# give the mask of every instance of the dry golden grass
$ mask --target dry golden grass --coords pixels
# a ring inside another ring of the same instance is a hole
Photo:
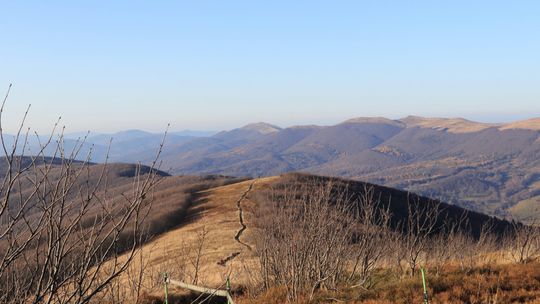
[[[430,118],[411,116],[402,120],[409,127],[414,127],[429,128],[441,130],[445,130],[452,133],[462,133],[477,132],[492,127],[496,127],[500,130],[519,129],[540,130],[540,118],[536,118],[503,124],[499,124],[483,123],[471,121],[461,118]]]
[[[253,180],[246,181],[202,191],[196,194],[196,199],[189,209],[184,222],[175,228],[146,243],[142,249],[144,257],[144,291],[154,296],[163,296],[163,285],[159,283],[159,279],[163,272],[169,272],[171,278],[191,282],[194,271],[193,267],[186,256],[193,256],[198,242],[198,236],[203,229],[207,230],[201,261],[198,284],[206,286],[220,287],[229,275],[234,285],[244,285],[248,283],[249,278],[246,272],[246,265],[253,265],[255,257],[249,249],[235,240],[236,233],[241,228],[237,206],[237,202],[240,198],[249,188]],[[244,212],[244,221],[248,227],[241,236],[241,241],[251,246],[252,232],[250,226],[253,216],[253,202],[248,194],[241,202]],[[253,191],[271,182],[275,177],[256,179],[253,185]],[[120,285],[126,285],[129,280],[127,272],[120,279]],[[180,294],[186,292],[171,287],[171,294]],[[140,269],[140,262],[136,259],[131,268]],[[183,264],[187,264],[186,269],[181,269]],[[229,259],[223,266],[223,260]]]
[[[511,123],[507,124],[500,128],[501,130],[512,129],[525,129],[536,130],[540,130],[540,118],[534,118],[532,119],[524,120]]]
[[[429,128],[441,130],[445,130],[452,133],[461,133],[476,132],[492,127],[500,125],[475,122],[460,118],[429,118],[410,116],[403,120],[408,127],[414,127]]]
[[[282,288],[276,288],[259,295],[254,299],[249,296],[250,291],[242,288],[253,283],[251,274],[257,271],[257,260],[253,253],[245,246],[235,241],[234,237],[241,228],[237,206],[237,202],[253,183],[253,189],[241,202],[245,223],[247,227],[240,240],[253,248],[254,227],[255,193],[266,188],[281,177],[271,177],[262,179],[250,180],[198,192],[183,223],[175,228],[148,242],[142,249],[144,260],[135,259],[132,268],[137,269],[144,266],[143,303],[162,303],[163,295],[163,285],[160,280],[161,274],[165,272],[171,273],[171,278],[191,282],[193,269],[186,257],[193,254],[198,242],[198,236],[203,229],[207,230],[201,262],[198,285],[217,288],[222,288],[226,277],[230,276],[234,289],[240,292],[235,295],[236,303],[245,304],[274,304],[286,302],[286,291]],[[458,265],[446,267],[439,276],[428,272],[428,285],[431,303],[540,303],[540,262],[521,265],[510,264],[508,260],[494,253],[494,257],[484,258],[484,263],[469,271],[462,271]],[[421,303],[423,298],[420,276],[400,278],[391,270],[381,269],[376,272],[374,288],[368,290],[343,288],[341,292],[319,291],[312,302],[303,297],[297,303]],[[171,303],[190,303],[194,296],[187,291],[171,287]],[[117,286],[128,286],[130,277],[128,273],[124,273]],[[189,265],[183,270],[181,263]]]
[[[427,272],[427,281],[430,303],[469,303],[473,304],[494,303],[540,303],[540,262],[521,265],[499,265],[476,268],[469,272],[464,272],[456,268],[448,268],[438,277]],[[399,278],[389,271],[380,270],[376,277],[377,283],[373,289],[365,290],[357,288],[336,292],[327,291],[316,294],[315,299],[310,302],[305,299],[298,300],[295,304],[320,303],[348,303],[353,304],[392,303],[423,303],[423,293],[420,275],[413,277]],[[280,288],[275,288],[255,299],[244,298],[236,301],[241,304],[273,304],[284,303],[286,298],[284,290]]]

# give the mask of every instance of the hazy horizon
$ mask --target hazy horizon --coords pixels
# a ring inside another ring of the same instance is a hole
[[[286,124],[278,124],[270,120],[258,121],[251,121],[228,127],[212,129],[208,128],[202,128],[198,129],[194,128],[185,128],[181,129],[175,128],[173,124],[167,129],[167,125],[160,129],[147,129],[134,127],[130,127],[117,129],[97,129],[75,130],[66,125],[65,134],[72,137],[75,136],[83,136],[87,134],[94,135],[103,135],[112,134],[120,132],[133,131],[141,131],[151,133],[163,133],[168,129],[168,133],[211,133],[215,134],[224,131],[228,131],[246,126],[246,125],[258,123],[267,123],[284,129],[289,127],[314,125],[321,126],[333,126],[344,122],[350,119],[359,118],[379,118],[377,117],[387,118],[393,120],[398,120],[406,118],[408,116],[417,116],[427,118],[441,118],[445,119],[462,118],[473,122],[493,124],[503,124],[518,121],[536,118],[540,118],[540,115],[536,116],[515,116],[509,115],[506,120],[495,117],[492,119],[473,119],[465,117],[459,117],[423,116],[412,114],[407,116],[399,117],[369,116],[352,116],[339,120],[323,122],[319,123],[315,122],[296,123]],[[37,132],[41,135],[49,134],[53,124],[51,124],[50,129],[45,132]],[[206,136],[205,135],[198,135],[188,135],[197,137]],[[30,126],[27,122],[26,126],[32,128],[30,121]],[[7,132],[7,134],[13,133],[15,132]],[[60,123],[61,127],[65,125]],[[60,130],[58,127],[57,132]]]
[[[98,1],[90,3],[25,1],[4,3],[0,31],[5,47],[0,48],[0,94],[4,92],[10,82],[14,84],[4,119],[4,129],[11,133],[27,104],[32,103],[28,124],[42,134],[47,132],[61,114],[69,132],[85,131],[108,132],[130,129],[161,131],[171,122],[171,130],[226,130],[253,122],[264,121],[281,126],[312,124],[330,125],[357,116],[381,116],[395,119],[409,115],[433,117],[460,117],[481,122],[504,122],[540,116],[540,28],[540,2],[453,1],[448,3],[420,1],[414,3],[388,2],[315,1],[256,3],[247,1],[227,2],[214,1],[190,3],[168,2],[151,3]]]

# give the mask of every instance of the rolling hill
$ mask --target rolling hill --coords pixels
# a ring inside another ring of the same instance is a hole
[[[261,122],[203,137],[195,137],[172,133],[167,136],[162,156],[162,169],[172,174],[194,175],[215,174],[234,176],[270,176],[295,171],[350,178],[415,192],[473,210],[501,217],[511,217],[532,222],[540,218],[540,155],[540,118],[503,124],[490,124],[471,121],[460,118],[429,118],[411,116],[396,120],[378,117],[364,118],[354,118],[332,126],[307,125],[284,128]],[[103,162],[109,140],[113,138],[109,158],[110,162],[134,163],[138,162],[149,163],[154,157],[163,135],[131,130],[109,135],[89,136],[81,154],[85,155],[93,147],[92,161]],[[75,145],[73,138],[66,138],[64,144],[68,150]],[[197,135],[209,135],[212,133],[197,133]]]
[[[332,185],[334,190],[346,189],[348,197],[358,203],[369,191],[373,191],[373,198],[382,202],[375,207],[391,211],[390,227],[397,234],[404,232],[411,226],[402,226],[406,221],[410,206],[432,206],[440,212],[435,225],[435,231],[458,224],[470,231],[473,238],[478,235],[485,224],[489,225],[496,236],[501,236],[512,227],[510,222],[441,202],[414,193],[354,180],[297,173],[246,180],[221,176],[172,176],[162,171],[156,171],[159,181],[152,193],[153,203],[148,210],[143,241],[138,254],[127,271],[122,273],[113,286],[117,292],[123,292],[132,283],[134,271],[141,271],[140,280],[145,292],[159,296],[162,291],[162,275],[166,271],[172,278],[209,286],[220,286],[226,277],[230,277],[236,286],[247,286],[253,277],[252,273],[257,270],[258,257],[257,252],[261,213],[272,209],[263,209],[270,202],[268,194],[279,193],[284,185],[291,186],[293,196],[298,196],[302,193],[315,193],[324,185]],[[107,190],[98,188],[98,192],[106,198],[107,204],[114,207],[109,215],[114,217],[117,208],[122,209],[124,195],[133,189],[133,180],[137,166],[132,164],[110,164],[106,166]],[[104,168],[103,164],[90,164],[81,180],[75,179],[74,188],[84,188],[86,183],[95,184]],[[93,200],[86,214],[91,221],[83,220],[78,228],[83,232],[91,232],[94,215],[101,205],[100,200]],[[48,178],[54,184],[62,167],[56,160],[44,158],[42,162],[51,163]],[[64,200],[76,210],[80,192],[68,192]],[[125,254],[104,263],[104,269],[129,257],[129,249]],[[18,184],[23,194],[33,189],[32,183],[27,184],[23,175],[22,182]],[[142,166],[140,173],[144,176],[150,172],[150,168]],[[360,232],[364,224],[350,226]],[[420,218],[431,215],[420,210]],[[74,162],[72,169],[76,169],[82,163]],[[31,221],[34,215],[29,213],[26,218]],[[6,169],[5,163],[0,163],[0,169]],[[331,195],[329,199],[333,205],[335,196]],[[114,247],[121,252],[126,251],[121,247]],[[34,212],[41,212],[38,207]],[[347,209],[351,212],[356,209]]]
[[[298,171],[351,178],[416,192],[474,210],[502,217],[517,217],[524,220],[523,211],[514,212],[512,207],[520,202],[532,199],[536,201],[540,194],[540,118],[506,124],[485,124],[462,119],[426,118],[411,116],[400,120],[393,120],[382,118],[355,118],[333,126],[298,126],[282,129],[269,124],[250,125],[206,138],[194,139],[171,148],[163,155],[164,167],[174,174],[221,174],[239,176],[268,176],[294,171]],[[524,205],[533,212],[538,209],[538,205],[529,203]]]
[[[4,218],[12,212],[18,212],[22,202],[28,201],[25,205],[25,215],[29,221],[36,221],[43,213],[43,204],[51,205],[58,200],[59,192],[66,191],[61,200],[68,202],[66,209],[67,218],[80,215],[77,211],[87,205],[81,223],[89,223],[88,225],[82,224],[82,229],[91,229],[94,218],[103,212],[103,201],[107,201],[108,211],[114,215],[122,212],[138,183],[145,180],[152,171],[156,174],[155,187],[148,193],[154,198],[151,205],[144,205],[149,209],[146,221],[148,235],[155,235],[164,232],[181,223],[193,198],[192,193],[226,184],[239,181],[240,179],[229,177],[212,175],[200,176],[172,176],[165,172],[138,165],[115,163],[106,165],[93,163],[87,164],[77,161],[70,165],[65,165],[61,159],[41,158],[35,162],[35,167],[23,172],[12,187],[9,196],[2,192],[3,198],[9,197],[7,213],[0,217],[0,229],[4,228],[5,223]],[[6,158],[0,158],[0,180],[4,179],[8,170]],[[21,168],[28,167],[31,163],[30,157],[25,157],[21,159]],[[39,192],[43,195],[36,195],[36,185],[39,185]],[[47,178],[40,182],[42,174],[46,174]],[[18,167],[16,160],[14,167]]]
[[[284,175],[252,179],[203,190],[195,193],[194,199],[188,208],[185,219],[175,227],[148,242],[143,248],[143,254],[147,261],[145,267],[147,286],[152,286],[152,282],[158,281],[163,272],[167,272],[172,278],[188,281],[192,280],[193,269],[177,266],[190,261],[185,258],[194,255],[199,242],[200,233],[205,232],[204,246],[205,252],[200,261],[199,280],[200,284],[211,286],[219,286],[229,275],[236,285],[248,284],[251,277],[250,272],[257,262],[257,256],[255,256],[257,223],[257,210],[264,202],[264,194],[275,186],[281,184],[304,184],[315,180],[326,182],[331,181],[337,184],[346,185],[352,195],[362,195],[366,190],[373,186],[375,196],[382,202],[388,202],[395,222],[404,218],[408,203],[419,204],[431,204],[435,202],[425,197],[390,188],[357,181],[302,174],[288,174]],[[509,223],[475,212],[465,212],[461,208],[441,203],[441,218],[447,218],[446,225],[455,222],[465,214],[466,219],[474,225],[473,230],[478,231],[483,224],[490,222],[496,231],[500,233],[509,227]],[[161,293],[162,285],[157,285],[157,294]],[[240,223],[240,211],[241,207],[243,221]]]

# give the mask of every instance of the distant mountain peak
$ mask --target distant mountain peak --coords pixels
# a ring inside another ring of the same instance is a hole
[[[121,131],[118,132],[110,135],[113,135],[111,136],[122,135],[148,135],[152,134],[152,133],[145,131],[137,129],[130,129]]]
[[[247,130],[256,131],[262,134],[268,134],[278,132],[283,129],[279,127],[268,123],[263,122],[259,122],[257,123],[252,123],[244,126],[239,129]]]
[[[342,123],[359,123],[380,124],[386,124],[395,126],[400,127],[405,127],[405,125],[403,122],[386,118],[384,117],[358,117],[350,119],[349,119]]]

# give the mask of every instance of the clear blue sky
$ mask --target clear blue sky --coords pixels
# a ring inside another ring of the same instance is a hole
[[[30,125],[40,131],[47,129],[59,114],[70,131],[90,130],[109,131],[132,128],[160,131],[170,122],[173,129],[225,129],[257,121],[267,121],[284,126],[309,123],[330,124],[355,116],[382,116],[397,118],[411,114],[430,116],[457,116],[486,121],[501,121],[540,116],[540,1],[336,1],[221,1],[2,1],[0,11],[0,89],[14,84],[5,119],[9,129],[28,103],[32,103]]]

